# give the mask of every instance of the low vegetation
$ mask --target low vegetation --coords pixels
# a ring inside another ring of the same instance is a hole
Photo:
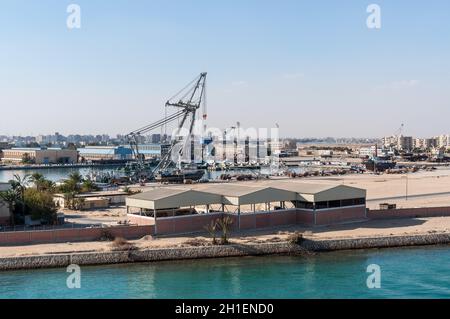
[[[233,223],[233,220],[228,216],[221,218],[214,221],[211,221],[211,223],[205,226],[205,229],[209,234],[212,239],[212,244],[215,245],[219,244],[221,245],[225,245],[229,244],[229,238],[231,231],[231,227]],[[221,231],[220,237],[220,241],[217,240],[217,231]]]
[[[94,182],[88,179],[84,179],[77,171],[69,175],[68,179],[58,186],[53,182],[47,179],[40,173],[36,173],[24,176],[14,175],[13,179],[9,181],[11,189],[0,193],[0,201],[9,207],[10,213],[10,223],[12,226],[25,224],[25,216],[31,216],[32,220],[39,221],[43,224],[55,224],[57,220],[57,210],[58,208],[53,199],[54,193],[60,193],[64,194],[67,208],[75,210],[80,210],[84,205],[84,199],[77,197],[77,194],[96,191],[99,189]]]
[[[135,245],[129,242],[124,238],[120,237],[116,237],[112,243],[112,249],[116,251],[125,251],[136,250],[137,248]]]
[[[215,245],[217,244],[217,221],[212,220],[211,223],[205,226],[205,230],[206,230],[212,239],[212,244]]]
[[[14,175],[14,179],[10,180],[11,189],[5,192],[0,193],[0,198],[9,206],[11,218],[10,223],[12,226],[21,225],[25,223],[25,216],[31,216],[31,219],[39,221],[44,224],[54,224],[57,219],[57,207],[53,200],[53,193],[54,187],[53,183],[45,179],[39,174],[30,175],[26,175],[22,177],[18,175]],[[31,183],[33,186],[29,187]]]
[[[99,240],[102,241],[112,241],[116,238],[115,237],[110,231],[106,229],[102,229],[101,234]]]
[[[85,179],[77,172],[73,172],[75,173],[70,174],[68,179],[64,181],[64,183],[56,188],[54,192],[64,194],[65,205],[68,209],[77,210],[82,210],[85,200],[76,196],[82,193],[87,193],[97,191],[99,190],[95,183],[89,179]]]
[[[303,242],[304,238],[302,233],[298,232],[294,232],[287,237],[287,241],[291,244],[295,245],[299,245]]]

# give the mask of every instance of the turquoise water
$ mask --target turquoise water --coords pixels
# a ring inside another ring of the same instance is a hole
[[[328,253],[304,257],[287,257],[277,256],[170,262],[109,266],[81,267],[81,289],[68,289],[66,285],[67,274],[64,269],[58,269],[27,271],[0,272],[0,298],[7,298],[450,298],[450,247],[425,247],[423,248],[375,250]],[[368,289],[366,284],[367,276],[366,269],[369,264],[378,264],[381,268],[381,289]]]

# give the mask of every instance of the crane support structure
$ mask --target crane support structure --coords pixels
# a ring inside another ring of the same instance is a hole
[[[135,179],[139,180],[144,179],[153,178],[158,171],[165,170],[169,167],[172,162],[172,153],[176,145],[184,140],[184,146],[192,136],[198,110],[203,106],[203,119],[207,119],[206,108],[206,79],[207,73],[202,73],[166,102],[165,107],[174,107],[178,109],[176,112],[157,121],[133,131],[126,135],[126,137],[133,152],[136,163],[134,174]],[[179,123],[172,139],[170,147],[167,153],[163,155],[158,165],[151,171],[146,168],[145,163],[145,156],[139,151],[140,137],[159,128],[165,127],[168,124],[177,121],[178,119]],[[182,136],[181,132],[185,125],[189,127],[187,136]],[[181,158],[184,147],[180,148],[178,156]]]

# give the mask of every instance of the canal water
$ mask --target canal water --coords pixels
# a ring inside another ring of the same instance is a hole
[[[62,179],[67,179],[70,174],[74,172],[79,172],[81,175],[86,176],[92,171],[109,172],[116,171],[116,169],[108,168],[94,168],[96,169],[88,168],[50,168],[46,169],[24,170],[0,170],[0,182],[7,182],[12,179],[16,175],[23,176],[27,174],[40,173],[46,178],[53,181],[58,181]]]
[[[99,168],[69,168],[50,168],[46,169],[26,170],[0,170],[0,182],[7,182],[13,178],[15,174],[22,176],[29,174],[38,173],[42,174],[46,178],[55,182],[63,179],[67,179],[70,174],[74,172],[79,172],[81,175],[86,176],[92,172],[109,173],[113,173],[117,176],[123,176],[123,172],[118,168],[105,167]],[[221,174],[227,173],[228,174],[252,174],[256,173],[269,174],[269,168],[263,168],[260,170],[235,170],[226,172],[224,171],[205,171],[205,177],[211,180],[219,178]]]
[[[440,247],[433,247],[338,252],[318,254],[307,257],[291,257],[275,256],[168,262],[105,266],[81,267],[81,289],[69,289],[66,284],[68,274],[65,269],[36,270],[0,272],[0,298],[450,298],[450,246]],[[367,266],[375,264],[380,267],[380,289],[369,289],[367,285]]]

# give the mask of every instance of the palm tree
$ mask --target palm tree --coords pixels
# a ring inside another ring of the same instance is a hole
[[[46,181],[43,175],[39,173],[33,173],[30,177],[31,182],[35,185],[36,188],[39,192],[43,187],[43,186]]]
[[[41,174],[39,173],[35,173],[31,175],[30,179],[31,181],[35,186],[38,191],[46,191],[53,192],[55,187],[56,186],[54,182],[47,179]]]
[[[231,225],[233,224],[233,220],[228,216],[217,220],[217,225],[220,230],[222,230],[221,243],[223,245],[224,245],[228,244],[229,240],[229,236],[231,229]]]
[[[25,204],[24,197],[25,191],[29,184],[30,179],[30,175],[24,175],[22,178],[19,174],[14,174],[14,179],[10,181],[11,186],[13,191],[17,193],[19,195],[22,208],[22,213],[24,217],[25,215]]]
[[[69,180],[70,180],[75,183],[78,184],[82,182],[83,181],[83,177],[82,176],[79,172],[74,172],[69,175]]]
[[[218,222],[213,220],[211,223],[205,226],[206,231],[208,232],[212,239],[212,244],[215,245],[217,244],[216,233],[217,228],[218,226]]]
[[[91,180],[89,179],[87,179],[83,181],[82,186],[82,191],[84,192],[88,192],[97,191],[98,189],[97,185]]]

